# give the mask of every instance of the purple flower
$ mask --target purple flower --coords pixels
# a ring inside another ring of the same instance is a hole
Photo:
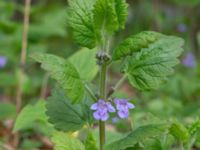
[[[2,68],[6,65],[7,61],[7,58],[3,56],[0,56],[0,68]]]
[[[128,118],[129,113],[129,109],[132,109],[136,107],[131,103],[127,101],[129,100],[123,99],[115,99],[114,101],[116,105],[116,107],[118,111],[118,116],[123,119],[124,118]]]
[[[91,105],[90,109],[93,110],[97,110],[93,113],[93,117],[97,120],[106,121],[109,117],[108,111],[109,112],[115,112],[115,108],[112,106],[110,102],[107,102],[101,99],[96,103],[95,103],[92,105]]]
[[[182,62],[185,67],[191,68],[195,67],[196,63],[196,62],[193,52],[192,54],[191,52],[187,54],[183,60],[183,62]]]
[[[182,23],[177,26],[177,30],[182,33],[187,31],[187,26],[184,24]]]

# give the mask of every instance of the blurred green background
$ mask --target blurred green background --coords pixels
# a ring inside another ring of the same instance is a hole
[[[117,33],[113,43],[113,47],[124,38],[132,34],[136,34],[144,30],[152,30],[161,32],[165,34],[170,34],[182,37],[185,40],[184,53],[180,58],[180,65],[176,66],[176,71],[162,87],[158,90],[151,92],[140,93],[131,87],[128,82],[123,85],[120,91],[115,95],[121,97],[129,97],[133,98],[136,107],[128,121],[115,121],[116,127],[110,125],[115,131],[119,131],[119,133],[114,132],[113,134],[120,135],[138,126],[152,122],[162,122],[175,119],[187,125],[192,122],[200,116],[200,23],[200,0],[128,0],[129,6],[129,14],[125,30]],[[75,43],[74,43],[71,30],[67,26],[66,20],[67,6],[67,0],[32,0],[31,4],[30,23],[28,37],[27,62],[25,68],[25,79],[23,85],[23,106],[29,103],[34,103],[41,98],[46,98],[51,92],[50,90],[54,82],[42,71],[37,63],[30,59],[29,55],[34,52],[46,52],[55,54],[67,58],[81,48]],[[19,72],[22,33],[23,25],[23,19],[24,1],[20,0],[0,0],[0,143],[8,142],[10,138],[12,121],[16,115],[15,111],[16,89]],[[51,126],[47,132],[47,125],[43,122],[34,122],[34,127],[27,127],[22,133],[20,145],[23,150],[36,148],[43,149],[51,149],[51,143],[49,143],[48,133],[51,131]],[[112,84],[119,79],[118,68],[116,63],[109,71]],[[200,134],[199,139],[195,146],[200,150]]]

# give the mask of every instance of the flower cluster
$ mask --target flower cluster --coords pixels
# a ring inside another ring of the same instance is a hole
[[[96,110],[93,114],[94,118],[97,120],[106,121],[109,117],[108,111],[109,112],[115,112],[115,108],[112,106],[110,102],[105,102],[105,101],[100,99],[97,103],[93,104],[91,107],[92,110]]]
[[[117,109],[117,113],[120,118],[125,119],[123,118],[128,118],[129,113],[129,109],[133,109],[135,106],[131,103],[127,101],[129,100],[123,99],[114,99],[114,102],[116,106],[116,109],[114,108],[110,102],[107,102],[101,99],[99,100],[98,101],[98,102],[93,104],[90,108],[92,109],[90,110],[95,110],[94,114],[93,112],[93,117],[97,120],[106,121],[109,117],[109,112],[116,112]]]
[[[136,107],[131,103],[124,99],[115,99],[114,101],[116,105],[116,107],[118,111],[118,116],[121,118],[127,118],[129,114],[129,109],[132,109]]]

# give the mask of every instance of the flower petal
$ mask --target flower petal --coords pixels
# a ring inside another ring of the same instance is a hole
[[[97,110],[98,108],[98,103],[95,103],[91,105],[90,109],[93,110]]]
[[[114,99],[114,102],[117,106],[119,104],[120,100],[118,99]]]
[[[93,114],[93,116],[96,120],[100,120],[101,119],[101,115],[100,115],[99,111],[95,111]]]
[[[103,115],[102,113],[101,120],[102,121],[106,121],[109,117],[108,113],[104,113]]]
[[[115,112],[115,108],[112,106],[110,102],[107,102],[107,107],[109,112]]]
[[[128,118],[129,112],[127,111],[119,111],[118,114],[119,117],[123,119],[126,118]]]
[[[131,103],[129,103],[127,104],[129,109],[131,109],[135,108],[135,105]]]

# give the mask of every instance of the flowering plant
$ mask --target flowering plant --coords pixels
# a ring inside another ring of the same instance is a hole
[[[49,98],[46,105],[49,122],[53,125],[56,130],[67,132],[73,132],[79,130],[85,125],[89,128],[98,122],[99,128],[99,150],[124,150],[131,147],[137,146],[137,143],[144,138],[150,137],[151,132],[156,131],[155,136],[164,131],[163,128],[166,127],[162,125],[156,126],[155,125],[144,127],[145,133],[139,135],[140,130],[136,132],[131,133],[126,137],[118,141],[112,143],[106,144],[105,124],[111,113],[116,115],[122,119],[128,118],[129,113],[129,109],[133,109],[136,106],[128,100],[123,98],[113,97],[113,93],[115,93],[123,82],[128,79],[129,83],[134,87],[140,91],[153,90],[157,89],[162,82],[166,81],[167,76],[173,73],[173,67],[179,62],[177,58],[183,51],[182,47],[185,41],[178,37],[165,35],[154,31],[145,31],[128,37],[118,44],[114,40],[115,33],[124,28],[128,14],[128,5],[125,0],[69,0],[68,14],[67,21],[69,26],[73,32],[75,42],[79,44],[83,48],[67,59],[50,54],[38,53],[33,54],[31,57],[41,64],[43,69],[47,71],[52,78],[56,80],[58,84]],[[107,80],[109,65],[119,63],[121,70],[122,78],[108,91]],[[74,143],[71,149],[79,150],[83,149],[92,150],[98,149],[90,133],[89,132],[85,142],[85,146],[77,140],[71,139]],[[62,149],[56,137],[55,143],[58,150]],[[95,90],[93,83],[98,85],[98,93]]]

